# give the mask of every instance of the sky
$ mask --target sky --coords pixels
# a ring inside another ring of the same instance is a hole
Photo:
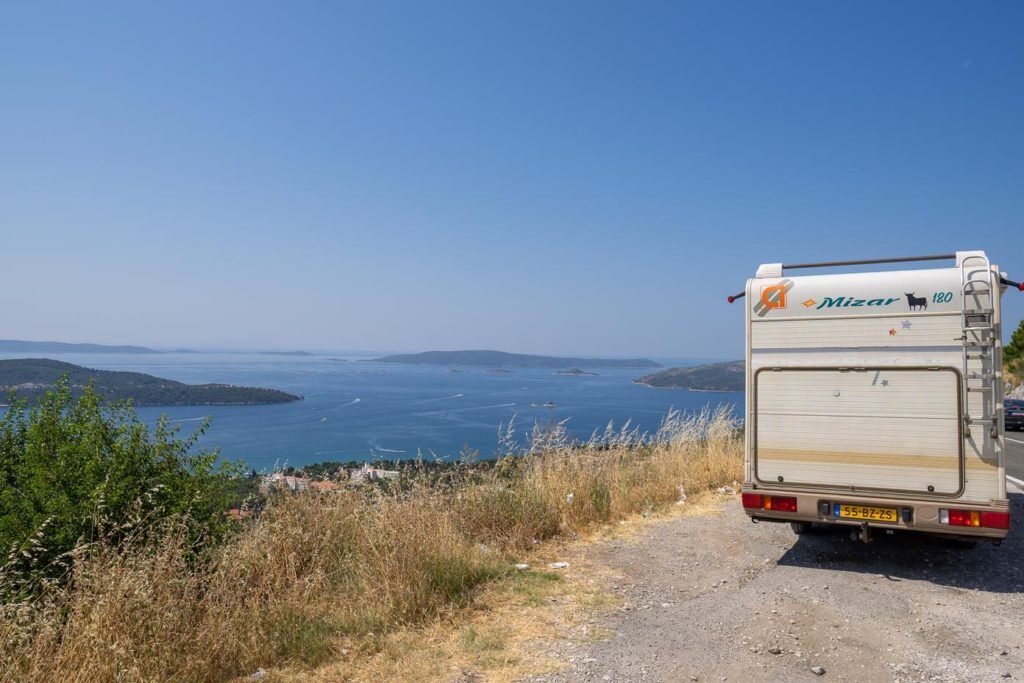
[[[529,353],[738,358],[743,346],[742,308],[724,303],[761,264],[984,250],[1014,278],[1024,278],[1024,6],[1015,2],[436,2],[4,3],[0,9],[0,252],[5,283],[0,338],[142,344],[161,347],[407,350],[487,348]],[[1004,296],[1007,329],[1024,316],[1024,292]]]

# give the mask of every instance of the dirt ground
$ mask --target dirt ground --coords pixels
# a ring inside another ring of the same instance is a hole
[[[639,538],[606,541],[576,549],[566,572],[601,572],[617,599],[615,607],[584,622],[584,629],[611,634],[604,640],[567,638],[537,644],[547,657],[566,666],[556,673],[533,677],[530,681],[1000,681],[1024,676],[1024,494],[1012,494],[1014,528],[1001,547],[982,542],[972,549],[956,548],[941,540],[917,535],[877,535],[871,545],[849,540],[848,531],[823,529],[797,537],[787,525],[749,522],[735,498],[719,505],[711,515],[679,517],[649,524]]]

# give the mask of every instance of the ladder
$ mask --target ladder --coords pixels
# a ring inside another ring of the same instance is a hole
[[[988,256],[978,254],[965,255],[961,262],[962,291],[963,371],[964,382],[963,409],[965,436],[971,437],[971,425],[988,423],[993,440],[998,437],[1000,411],[1002,410],[1000,385],[1002,372],[998,364],[994,297],[999,295]],[[971,395],[981,394],[982,401],[981,414],[971,414]],[[980,361],[978,371],[971,370],[971,361]]]

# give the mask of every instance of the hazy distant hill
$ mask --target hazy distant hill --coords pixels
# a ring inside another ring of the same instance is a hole
[[[456,365],[491,367],[544,368],[588,367],[593,368],[658,368],[661,364],[645,358],[632,359],[574,358],[518,354],[489,350],[465,350],[463,351],[434,351],[412,354],[400,354],[374,359],[379,362],[418,364]]]
[[[161,352],[146,347],[125,345],[106,345],[86,343],[70,343],[46,341],[0,340],[0,353],[86,353],[155,354]]]
[[[153,354],[170,353],[185,354],[208,353],[232,353],[224,351],[200,351],[184,348],[167,351],[153,349],[147,347],[127,345],[108,345],[88,343],[71,343],[47,341],[0,340],[0,353],[25,353],[58,354],[62,353],[95,354],[107,353],[112,354]],[[267,351],[257,350],[245,350],[237,352],[264,355],[295,356],[314,356],[311,352],[300,350]]]
[[[0,399],[6,398],[6,393],[14,389],[18,398],[33,400],[52,388],[62,375],[67,374],[74,393],[79,393],[92,380],[98,393],[109,399],[132,399],[136,405],[246,405],[282,403],[303,400],[300,396],[272,389],[234,386],[223,384],[210,384],[192,385],[135,372],[97,370],[45,358],[0,360]]]
[[[745,391],[745,361],[730,361],[687,367],[678,367],[670,368],[639,378],[634,382],[658,388],[684,388],[694,390],[717,391]]]

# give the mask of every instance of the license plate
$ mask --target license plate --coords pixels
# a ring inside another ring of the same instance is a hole
[[[895,523],[898,521],[897,510],[893,508],[883,508],[855,505],[835,504],[834,509],[835,516],[841,518]]]

